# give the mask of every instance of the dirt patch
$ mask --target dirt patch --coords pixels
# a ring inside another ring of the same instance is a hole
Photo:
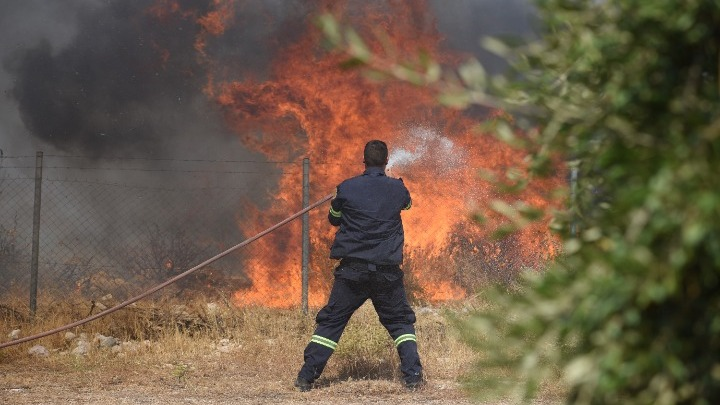
[[[281,364],[261,370],[244,365],[231,356],[220,359],[210,358],[194,362],[181,372],[176,364],[146,364],[121,361],[110,361],[101,366],[82,363],[57,365],[43,359],[0,364],[0,403],[24,405],[29,404],[67,403],[78,404],[312,404],[379,404],[392,403],[415,404],[472,404],[456,381],[429,378],[427,388],[409,393],[395,380],[342,380],[330,378],[321,380],[318,388],[305,393],[297,392],[292,385],[297,365]]]

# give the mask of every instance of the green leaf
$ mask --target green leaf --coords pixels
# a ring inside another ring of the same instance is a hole
[[[484,37],[481,41],[481,45],[486,49],[491,52],[499,56],[505,58],[511,55],[511,49],[502,41],[496,38],[492,37]]]
[[[391,72],[395,77],[400,79],[411,83],[418,86],[425,84],[425,78],[423,74],[416,71],[410,67],[398,65],[393,66]]]
[[[340,45],[342,41],[342,37],[339,25],[337,21],[333,15],[329,14],[323,14],[316,18],[316,24],[321,30],[324,35],[325,39],[329,42],[332,47],[336,47]]]
[[[362,39],[355,30],[351,29],[347,29],[345,33],[345,37],[348,43],[348,53],[363,63],[367,63],[371,59],[372,55],[369,49],[366,45]]]
[[[343,69],[353,69],[366,64],[366,61],[360,59],[355,57],[351,57],[344,60],[340,62],[339,66]]]
[[[540,219],[544,216],[545,212],[543,209],[535,207],[528,205],[523,205],[518,208],[518,212],[525,218],[530,221],[535,221]]]
[[[514,131],[508,123],[503,121],[497,121],[495,127],[495,136],[502,141],[508,144],[514,144],[516,141],[516,135]]]
[[[459,109],[463,109],[470,105],[471,99],[470,95],[467,91],[455,89],[451,89],[443,92],[438,95],[438,100],[442,105],[450,107]]]
[[[499,240],[503,239],[517,231],[517,227],[511,224],[504,224],[499,226],[495,229],[491,235],[491,238],[495,240]]]
[[[504,201],[500,200],[492,200],[489,205],[492,209],[503,216],[512,221],[517,228],[521,228],[528,225],[529,221],[519,213],[518,209]]]
[[[486,217],[482,214],[478,212],[477,212],[472,215],[473,222],[474,221],[480,224],[485,224],[487,221]]]
[[[485,70],[481,64],[475,59],[471,59],[459,66],[458,72],[460,77],[467,87],[476,90],[485,90],[487,83],[487,75]]]
[[[426,83],[431,84],[436,82],[440,80],[442,73],[442,69],[439,63],[435,62],[436,61],[431,61],[426,68],[425,75],[425,79]]]

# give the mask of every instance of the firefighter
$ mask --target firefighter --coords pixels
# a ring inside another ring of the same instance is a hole
[[[317,326],[304,352],[304,363],[299,372],[295,385],[301,392],[310,390],[314,381],[319,377],[338,344],[340,338],[351,316],[366,300],[370,298],[382,324],[386,328],[394,342],[401,362],[400,366],[405,387],[414,390],[424,385],[421,362],[418,353],[414,324],[416,317],[407,300],[401,267],[403,257],[404,233],[400,211],[411,209],[411,197],[402,180],[385,176],[385,168],[388,162],[388,149],[384,141],[372,140],[365,145],[364,152],[365,170],[362,175],[345,180],[337,187],[329,209],[328,218],[331,225],[338,227],[330,252],[330,258],[341,260],[334,271],[334,281],[327,304],[319,312],[316,318]]]

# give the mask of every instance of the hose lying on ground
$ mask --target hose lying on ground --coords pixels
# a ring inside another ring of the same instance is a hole
[[[333,193],[326,196],[314,203],[261,232],[226,250],[210,258],[180,274],[150,289],[135,297],[129,299],[115,306],[81,320],[44,332],[4,343],[0,343],[0,349],[34,340],[78,326],[85,324],[109,314],[138,301],[179,280],[238,249],[249,244],[302,215],[319,206],[333,197]]]

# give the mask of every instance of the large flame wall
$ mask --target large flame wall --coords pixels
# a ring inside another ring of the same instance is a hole
[[[318,2],[303,27],[294,30],[295,37],[286,37],[268,70],[260,75],[244,75],[242,80],[229,79],[231,69],[243,70],[245,66],[220,66],[209,49],[214,38],[222,36],[232,24],[236,2],[217,0],[204,13],[186,9],[178,1],[159,0],[151,11],[160,18],[194,18],[202,28],[193,46],[207,70],[206,94],[223,109],[226,120],[245,146],[263,153],[270,161],[287,162],[309,157],[313,166],[311,200],[328,194],[342,179],[362,173],[362,148],[369,139],[385,139],[391,150],[390,175],[402,177],[413,197],[413,209],[403,214],[406,233],[406,271],[413,276],[409,283],[422,292],[420,299],[433,302],[464,298],[469,292],[467,272],[516,272],[520,266],[539,266],[554,254],[555,241],[542,221],[501,244],[489,241],[489,231],[500,223],[492,220],[481,226],[471,219],[473,211],[497,196],[490,185],[476,175],[480,168],[501,174],[510,167],[523,165],[524,153],[497,141],[491,134],[478,132],[475,125],[485,117],[472,117],[465,112],[440,107],[429,90],[394,81],[374,82],[364,77],[361,71],[340,69],[341,56],[321,50],[322,39],[312,25],[312,17],[327,10],[371,39],[378,29],[400,58],[422,50],[437,60],[448,62],[458,57],[440,49],[442,41],[425,1]],[[277,250],[278,238],[271,236],[259,240],[263,254],[248,258],[243,265],[253,285],[236,291],[235,303],[280,306],[296,305],[301,294],[296,254]],[[295,211],[299,208],[300,176],[282,173],[271,205],[264,207],[243,206],[238,225],[248,234],[262,230]],[[331,264],[325,258],[334,231],[326,224],[314,230],[310,305],[323,305]],[[538,182],[518,197],[541,207],[548,207],[550,192],[563,183],[561,175]],[[312,213],[314,225],[323,223],[326,207]],[[380,50],[381,44],[370,40],[371,47]]]

